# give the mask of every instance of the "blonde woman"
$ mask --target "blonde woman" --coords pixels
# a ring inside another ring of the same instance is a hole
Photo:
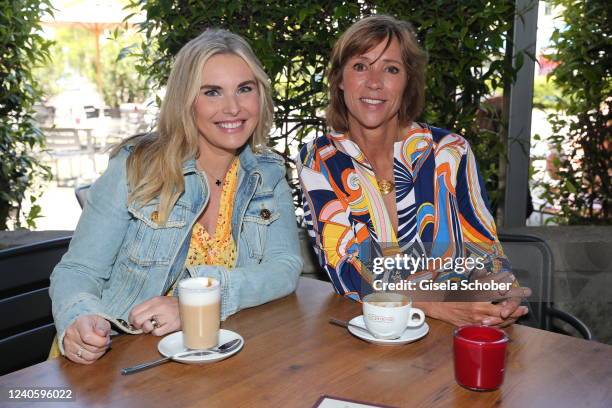
[[[208,30],[180,49],[169,77],[156,132],[147,136],[131,139],[114,149],[107,170],[92,187],[68,252],[53,271],[50,288],[59,352],[74,362],[88,364],[100,358],[109,347],[111,332],[148,333],[160,336],[180,329],[177,297],[168,296],[177,281],[186,276],[205,276],[219,279],[222,289],[222,319],[244,308],[258,305],[294,292],[302,265],[291,193],[286,181],[283,159],[265,148],[273,112],[269,80],[248,44],[241,37],[223,30]]]

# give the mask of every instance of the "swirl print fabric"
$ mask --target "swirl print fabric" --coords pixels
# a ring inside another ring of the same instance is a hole
[[[484,258],[487,269],[494,273],[511,268],[497,239],[495,223],[488,206],[486,191],[478,173],[475,158],[467,141],[463,137],[445,130],[414,122],[394,144],[393,165],[398,222],[397,233],[394,229],[378,187],[373,169],[357,145],[344,134],[332,133],[319,137],[302,148],[297,163],[302,192],[305,222],[319,261],[338,293],[357,299],[363,294],[370,292],[373,275],[365,265],[372,256],[384,256],[402,253],[433,257],[448,258],[475,256]],[[404,278],[413,279],[434,279],[438,281],[467,279],[470,275],[457,273],[452,270],[425,270]]]

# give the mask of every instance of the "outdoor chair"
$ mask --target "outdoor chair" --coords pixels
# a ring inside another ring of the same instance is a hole
[[[64,237],[41,242],[0,250],[0,320],[0,376],[8,373],[46,360],[55,334],[55,330],[51,309],[51,302],[48,291],[51,272],[67,250],[71,237]]]
[[[82,172],[80,159],[86,155],[92,163],[94,173],[96,168],[94,153],[95,153],[90,129],[85,129],[81,130],[87,134],[85,143],[81,142],[80,129],[72,128],[41,128],[45,136],[45,146],[54,164],[55,173],[54,175],[58,186],[66,186],[76,182],[79,176]],[[60,172],[60,160],[64,159],[68,161],[70,171],[68,177],[64,177]],[[77,165],[76,174],[73,164],[76,159]]]
[[[552,274],[554,266],[554,260],[551,249],[545,241],[540,238],[534,236],[518,234],[499,234],[499,239],[512,266],[513,272],[522,286],[530,287],[533,292],[531,298],[528,302],[529,313],[526,317],[519,320],[521,324],[563,334],[572,335],[559,322],[567,324],[581,336],[588,340],[592,340],[593,336],[588,326],[575,316],[571,314],[555,308],[552,299]]]
[[[301,254],[304,261],[301,276],[314,279],[330,282],[330,280],[327,274],[320,266],[306,228],[298,228],[298,233],[300,244]]]

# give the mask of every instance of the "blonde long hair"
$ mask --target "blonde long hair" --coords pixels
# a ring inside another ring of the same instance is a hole
[[[204,64],[212,57],[219,54],[233,54],[242,58],[252,70],[257,83],[260,101],[259,121],[248,143],[255,150],[266,145],[273,118],[273,105],[270,81],[261,64],[246,41],[241,37],[228,31],[219,29],[209,29],[184,45],[177,55],[167,83],[166,93],[161,106],[156,132],[144,136],[126,140],[111,151],[111,158],[125,145],[134,145],[134,149],[127,161],[127,174],[129,189],[128,203],[144,205],[159,197],[158,218],[160,224],[165,224],[172,207],[184,191],[183,162],[197,156],[199,135],[193,115],[193,105],[199,92],[202,81],[201,75]]]

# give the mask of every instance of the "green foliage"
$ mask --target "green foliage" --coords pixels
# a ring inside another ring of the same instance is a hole
[[[326,87],[323,81],[332,45],[337,34],[347,28],[361,13],[360,6],[351,2],[315,1],[302,0],[289,3],[258,0],[249,1],[235,0],[220,2],[190,1],[180,2],[132,0],[132,5],[147,10],[147,19],[141,27],[146,39],[137,53],[142,62],[135,68],[150,80],[153,87],[163,87],[170,71],[173,57],[183,45],[209,27],[225,28],[246,38],[263,64],[274,85],[275,121],[276,133],[271,137],[272,141],[286,156],[290,156],[289,147],[298,144],[308,135],[323,132],[326,127],[322,113],[327,103]]]
[[[40,207],[35,203],[40,194],[33,194],[26,198],[26,190],[36,190],[42,180],[51,178],[47,168],[39,163],[34,152],[44,144],[44,137],[33,121],[33,106],[40,96],[40,91],[32,75],[32,70],[35,65],[42,64],[48,59],[51,43],[40,36],[40,17],[47,13],[52,14],[52,8],[49,0],[0,0],[0,230],[8,229],[9,219],[16,228],[21,227],[21,220],[23,216],[28,227],[34,227],[36,218],[40,216]],[[31,202],[30,212],[23,214],[22,203],[27,198]]]
[[[481,0],[459,1],[448,0],[428,1],[412,1],[388,0],[375,2],[377,12],[393,15],[411,22],[416,28],[420,42],[428,52],[429,60],[427,75],[426,107],[421,119],[430,124],[460,132],[470,143],[476,157],[494,209],[504,196],[499,182],[500,172],[500,160],[506,155],[505,130],[508,126],[503,119],[501,102],[481,105],[484,98],[490,98],[493,91],[509,87],[515,76],[510,59],[506,58],[506,45],[513,40],[508,35],[511,31],[514,18],[514,1],[489,1]],[[478,119],[486,112],[489,126],[477,126]]]
[[[544,110],[556,108],[556,102],[562,95],[559,89],[555,84],[554,77],[550,76],[545,77],[541,76],[536,77],[534,82],[533,105],[534,108],[542,109]]]
[[[134,70],[134,59],[131,54],[130,50],[142,42],[141,35],[134,33],[130,28],[129,30],[116,28],[108,38],[102,53],[103,79],[103,96],[107,105],[118,108],[121,103],[140,103],[144,102],[147,96],[147,87],[144,78]]]
[[[553,0],[553,4],[564,8],[562,16],[567,25],[564,29],[555,31],[552,37],[553,45],[557,52],[550,57],[560,63],[550,74],[563,96],[556,101],[557,112],[548,117],[554,131],[548,142],[560,153],[556,163],[558,179],[546,184],[544,199],[562,210],[554,220],[559,223],[576,224],[612,224],[611,202],[612,190],[610,181],[612,176],[611,160],[612,144],[610,133],[612,102],[612,66],[610,53],[612,49],[612,34],[610,17],[612,10],[611,3],[607,0],[574,1],[566,0]]]
[[[224,2],[151,0],[131,0],[131,6],[146,10],[147,19],[141,27],[146,39],[138,53],[142,62],[137,69],[157,86],[164,85],[170,70],[172,58],[185,43],[209,27],[226,28],[245,37],[261,60],[273,82],[277,132],[272,137],[273,142],[289,155],[289,148],[325,130],[323,112],[327,102],[325,72],[333,43],[346,28],[361,17],[374,13],[387,13],[414,23],[421,43],[429,53],[427,104],[421,119],[437,126],[453,129],[462,133],[471,141],[489,190],[496,199],[499,157],[506,149],[499,132],[475,127],[474,123],[480,102],[496,88],[506,86],[515,77],[510,61],[504,58],[504,49],[514,14],[514,1],[407,1],[393,0],[351,2],[347,1],[303,0],[284,2],[229,0]]]

